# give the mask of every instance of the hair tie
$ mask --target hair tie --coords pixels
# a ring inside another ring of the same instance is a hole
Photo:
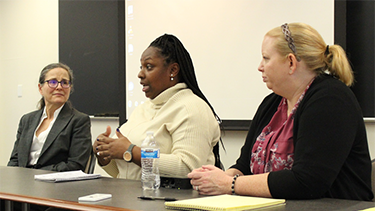
[[[324,54],[327,55],[329,54],[329,44],[328,46],[327,44],[326,49]]]

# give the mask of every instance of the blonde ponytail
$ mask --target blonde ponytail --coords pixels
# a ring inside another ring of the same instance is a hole
[[[348,86],[350,86],[353,84],[354,80],[353,72],[348,60],[345,52],[341,46],[337,45],[332,45],[326,48],[330,49],[328,50],[328,54],[326,54],[326,63],[330,74],[336,77]]]

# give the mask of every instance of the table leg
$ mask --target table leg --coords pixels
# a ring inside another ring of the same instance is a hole
[[[13,211],[13,201],[8,200],[4,200],[5,206],[5,211]]]
[[[22,203],[22,211],[30,211],[30,204],[28,203]]]

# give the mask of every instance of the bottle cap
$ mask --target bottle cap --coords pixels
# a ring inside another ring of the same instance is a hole
[[[152,131],[147,131],[146,134],[149,135],[153,135],[155,133]]]

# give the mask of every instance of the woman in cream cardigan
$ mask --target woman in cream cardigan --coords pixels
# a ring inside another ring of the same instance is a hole
[[[218,143],[220,136],[219,118],[210,104],[198,86],[192,61],[189,54],[180,41],[173,35],[165,34],[151,43],[141,56],[141,68],[138,75],[145,94],[150,100],[137,107],[131,115],[127,122],[117,129],[115,138],[108,138],[112,130],[109,126],[104,134],[99,135],[93,146],[100,164],[107,173],[114,177],[140,180],[141,176],[141,151],[140,146],[146,135],[146,131],[153,131],[157,142],[160,147],[160,153],[159,170],[162,178],[187,178],[187,174],[194,169],[206,164],[220,165]],[[126,154],[131,158],[126,158]]]

